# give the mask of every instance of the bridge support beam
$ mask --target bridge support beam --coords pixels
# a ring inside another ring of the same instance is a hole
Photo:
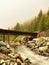
[[[5,34],[3,34],[3,42],[5,42]]]
[[[8,33],[8,43],[10,46],[10,33]]]

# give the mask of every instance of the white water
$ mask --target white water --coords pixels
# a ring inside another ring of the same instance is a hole
[[[21,46],[17,48],[16,47],[16,51],[21,54],[21,55],[25,60],[25,58],[29,58],[30,60],[33,64],[42,65],[49,65],[49,58],[47,57],[42,56],[34,54],[33,51],[32,51],[28,48],[25,46]]]

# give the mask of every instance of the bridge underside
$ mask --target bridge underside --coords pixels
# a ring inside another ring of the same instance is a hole
[[[12,30],[0,29],[0,33],[5,34],[11,33],[9,34],[12,35],[32,35],[37,36],[38,33],[36,32],[28,32],[16,31]]]
[[[5,41],[5,35],[8,35],[8,44],[10,41],[10,35],[26,35],[33,36],[33,38],[37,37],[37,34],[39,33],[35,32],[28,32],[16,31],[12,30],[0,29],[0,33],[3,34],[3,41]]]

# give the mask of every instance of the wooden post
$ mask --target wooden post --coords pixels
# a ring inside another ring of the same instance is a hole
[[[10,33],[8,33],[8,43],[10,46]]]
[[[5,42],[5,34],[3,34],[3,42]]]

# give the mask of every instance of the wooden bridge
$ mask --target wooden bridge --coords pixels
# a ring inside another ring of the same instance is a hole
[[[8,44],[10,40],[10,35],[26,35],[33,36],[33,38],[37,37],[37,34],[39,33],[35,32],[25,32],[12,30],[0,29],[0,33],[3,34],[3,41],[5,41],[5,35],[8,35]]]

